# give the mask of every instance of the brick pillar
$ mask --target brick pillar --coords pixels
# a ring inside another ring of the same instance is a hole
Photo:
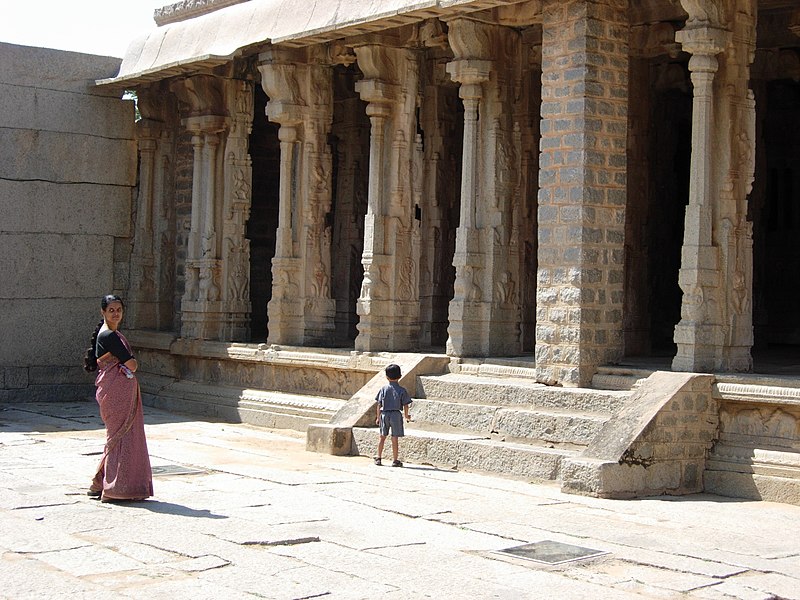
[[[545,0],[543,7],[542,87],[538,231],[538,270],[536,348],[537,377],[545,383],[578,386],[588,385],[598,365],[622,355],[622,328],[624,232],[627,174],[626,156],[628,73],[628,0]]]

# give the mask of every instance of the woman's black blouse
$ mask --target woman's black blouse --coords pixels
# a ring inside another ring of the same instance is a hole
[[[99,358],[109,352],[118,359],[120,363],[124,363],[134,357],[128,350],[119,337],[116,332],[108,329],[103,329],[98,334],[96,344],[96,356]]]

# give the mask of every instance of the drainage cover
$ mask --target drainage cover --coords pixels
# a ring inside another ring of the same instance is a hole
[[[153,476],[172,475],[201,474],[205,471],[193,468],[175,464],[169,464],[165,465],[152,466],[151,470]]]
[[[578,560],[585,559],[607,554],[607,552],[548,540],[517,546],[497,551],[497,552],[532,561],[553,565]]]

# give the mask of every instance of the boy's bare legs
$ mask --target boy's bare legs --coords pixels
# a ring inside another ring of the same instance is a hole
[[[399,446],[398,441],[398,437],[396,436],[392,436],[391,440],[393,460],[395,463],[398,459]],[[382,445],[378,447],[382,448]]]
[[[381,459],[386,439],[387,436],[383,435],[381,435],[379,439],[379,443],[377,449],[377,456],[375,457],[378,461]],[[394,437],[393,440],[395,439]]]

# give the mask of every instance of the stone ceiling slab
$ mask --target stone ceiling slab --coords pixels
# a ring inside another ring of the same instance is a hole
[[[298,46],[314,44],[356,33],[381,30],[431,17],[443,11],[463,10],[467,12],[516,3],[520,0],[319,0],[306,3],[300,12],[294,0],[250,0],[184,21],[169,24],[155,29],[133,41],[129,47],[116,77],[97,81],[98,85],[132,85],[220,64],[227,62],[242,49],[259,44],[271,43]]]

